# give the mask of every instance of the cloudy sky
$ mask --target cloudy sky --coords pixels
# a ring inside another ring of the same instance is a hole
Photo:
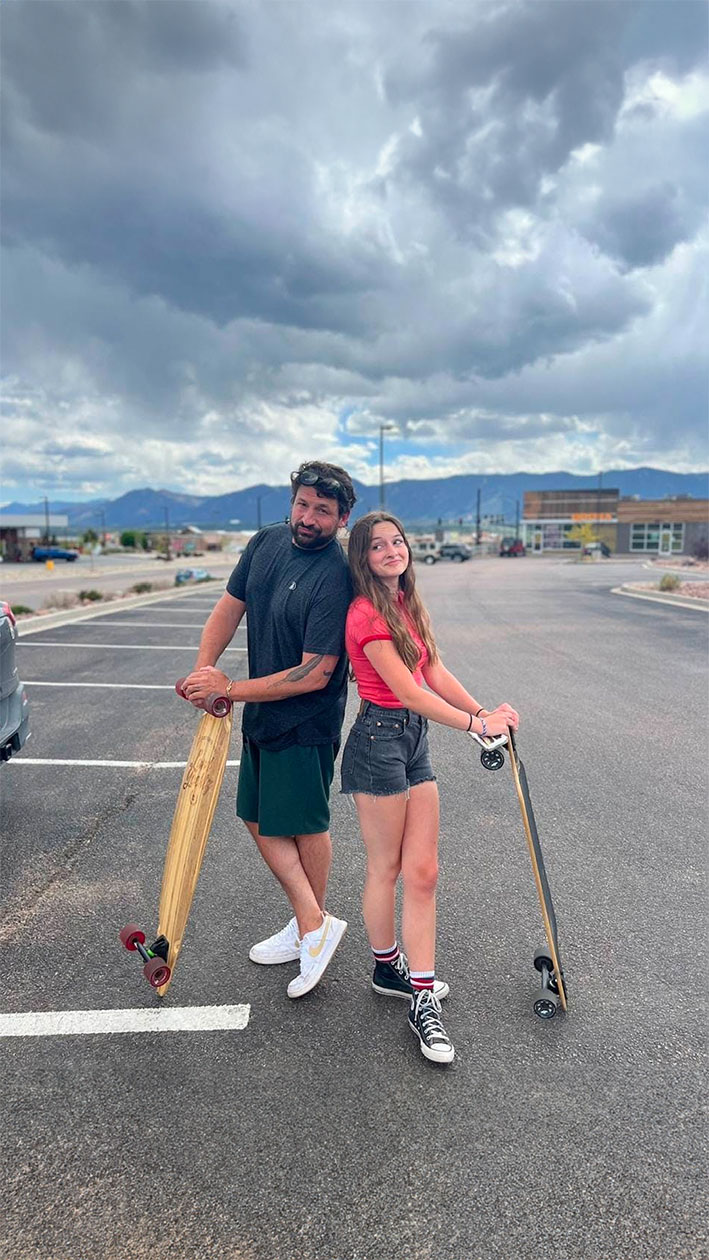
[[[707,150],[708,126],[707,5],[693,0],[435,0],[3,0],[3,376],[2,499],[111,497],[145,484],[204,495],[283,479],[302,458],[316,454],[343,464],[364,481],[377,481],[379,425],[396,425],[385,437],[388,477],[569,469],[580,473],[647,464],[688,472],[707,467]]]

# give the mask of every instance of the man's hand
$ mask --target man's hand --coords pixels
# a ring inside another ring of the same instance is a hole
[[[182,685],[182,689],[189,702],[198,709],[204,709],[207,698],[213,694],[225,695],[229,678],[224,672],[212,666],[203,666],[193,672],[186,677]]]

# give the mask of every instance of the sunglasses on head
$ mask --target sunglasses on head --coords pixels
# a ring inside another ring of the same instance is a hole
[[[335,478],[322,476],[315,471],[307,469],[303,471],[295,471],[290,473],[290,478],[293,485],[298,485],[313,486],[318,485],[327,490],[345,495],[345,490],[340,481]]]

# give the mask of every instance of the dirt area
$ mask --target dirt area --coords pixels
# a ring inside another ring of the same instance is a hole
[[[638,583],[631,584],[634,590],[665,594],[693,598],[709,602],[709,583],[705,581],[694,582],[688,581],[680,581],[678,587],[671,591],[659,592],[658,582]]]

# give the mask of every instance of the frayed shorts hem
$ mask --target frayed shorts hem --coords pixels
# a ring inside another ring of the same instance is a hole
[[[352,787],[342,787],[339,794],[342,795],[351,795],[358,794],[376,797],[408,795],[411,789],[424,783],[437,781],[436,775],[431,775],[415,780],[417,781],[407,783],[405,787],[397,787],[378,790],[374,790],[370,788]]]

